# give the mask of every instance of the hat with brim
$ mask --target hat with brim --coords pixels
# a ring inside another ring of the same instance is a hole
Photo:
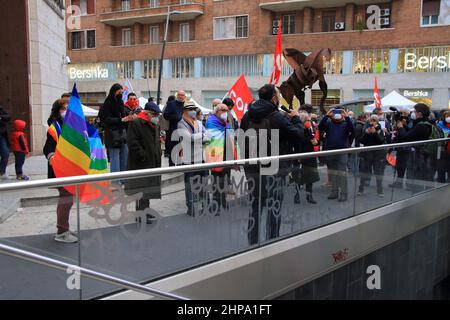
[[[186,101],[184,104],[184,109],[196,109],[197,107],[194,102],[190,101]]]
[[[144,110],[156,112],[154,113],[162,113],[162,112],[157,104],[153,102],[150,102],[146,103]]]

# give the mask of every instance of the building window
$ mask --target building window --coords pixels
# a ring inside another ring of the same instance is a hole
[[[126,11],[130,10],[130,0],[122,0],[121,3],[121,5],[122,11]]]
[[[237,17],[227,17],[221,18],[223,17],[214,18],[214,40],[244,38],[248,37],[248,16],[239,16]]]
[[[422,25],[435,25],[439,24],[439,20],[441,1],[439,0],[423,0],[422,11]]]
[[[95,0],[72,0],[71,3],[72,6],[76,6],[80,8],[81,15],[86,15],[95,14]]]
[[[172,59],[172,77],[175,78],[193,78],[194,76],[194,59],[192,58],[178,58],[176,59]]]
[[[158,78],[159,72],[159,60],[143,60],[145,61],[141,61],[141,69],[143,73],[142,73],[141,77],[144,79],[153,79]]]
[[[84,30],[82,31],[70,32],[71,41],[70,43],[71,45],[70,49],[74,50],[79,49],[87,49],[87,48],[91,49],[96,47],[96,31],[94,30]]]
[[[128,78],[129,79],[133,79],[134,77],[134,62],[132,61],[127,61],[123,62],[117,62],[116,65],[116,78],[119,79],[124,79]]]
[[[202,77],[237,77],[242,74],[249,76],[263,76],[264,62],[264,55],[240,55],[238,56],[225,56],[203,57],[202,60]]]
[[[353,52],[353,73],[357,74],[366,73],[388,73],[389,69],[389,49],[376,49],[374,50],[361,50]]]
[[[295,32],[295,23],[296,15],[294,14],[291,14],[287,15],[283,15],[282,18],[282,33],[285,34],[294,34]]]
[[[131,44],[131,29],[127,28],[128,29],[122,29],[122,46],[130,46]]]
[[[189,23],[184,23],[180,24],[180,42],[188,42],[189,40]]]
[[[322,32],[330,32],[335,31],[336,15],[336,11],[324,11],[322,14]]]
[[[450,46],[446,47],[434,47],[412,48],[403,48],[399,50],[399,55],[398,59],[397,72],[401,73],[406,72],[450,72]]]
[[[160,42],[159,30],[159,26],[151,26],[150,29],[150,42],[151,44],[155,44]]]
[[[85,104],[103,104],[106,98],[106,93],[104,92],[79,92],[79,96],[82,103]]]
[[[325,107],[327,107],[341,103],[340,102],[340,90],[328,90],[328,93],[327,98],[324,104]],[[311,96],[311,101],[313,106],[317,106],[320,105],[320,102],[322,98],[323,94],[321,90],[312,90],[311,92],[312,98]]]
[[[331,59],[327,62],[324,58],[324,70],[326,74],[342,74],[343,72],[343,52],[341,51],[333,51],[332,54]]]
[[[149,7],[153,8],[158,7],[159,7],[159,0],[149,0]]]
[[[188,4],[192,1],[189,0],[180,0],[180,4]]]

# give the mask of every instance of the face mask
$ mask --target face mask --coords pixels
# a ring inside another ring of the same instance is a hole
[[[122,100],[122,94],[117,94],[119,95],[116,95],[117,100],[120,101]]]
[[[312,125],[310,121],[305,122],[305,126],[304,124],[305,129],[309,129],[313,126]]]
[[[335,114],[334,117],[335,120],[342,120],[342,118],[343,118],[341,114]]]
[[[159,125],[160,121],[160,118],[158,117],[153,117],[152,116],[151,121],[154,125]]]
[[[67,111],[65,111],[60,114],[63,120],[65,118]]]
[[[450,117],[446,117],[445,120],[445,122],[450,124]]]
[[[411,113],[411,118],[412,120],[416,120],[417,118],[417,116],[415,112]]]
[[[220,115],[220,119],[223,121],[227,121],[228,117],[228,113],[224,113]]]
[[[194,109],[193,111],[189,111],[188,114],[189,117],[193,119],[197,118],[196,117],[196,112]]]

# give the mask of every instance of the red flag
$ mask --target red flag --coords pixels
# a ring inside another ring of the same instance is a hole
[[[375,108],[377,109],[381,109],[382,107],[381,98],[380,96],[377,82],[377,78],[375,76],[375,81],[374,96],[374,100]]]
[[[274,63],[271,77],[269,83],[274,85],[278,85],[280,78],[281,74],[282,56],[282,21],[280,18],[277,35],[276,44],[274,55]]]
[[[235,105],[233,110],[240,124],[242,118],[246,111],[248,105],[253,101],[253,97],[247,83],[244,75],[241,75],[240,77],[228,92],[229,97],[234,101]]]

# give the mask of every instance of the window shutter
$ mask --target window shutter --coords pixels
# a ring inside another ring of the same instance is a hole
[[[87,4],[87,14],[94,14],[95,12],[95,0],[86,0],[88,1]]]
[[[432,16],[439,15],[440,13],[440,0],[423,0],[423,10],[422,15],[425,16]]]

